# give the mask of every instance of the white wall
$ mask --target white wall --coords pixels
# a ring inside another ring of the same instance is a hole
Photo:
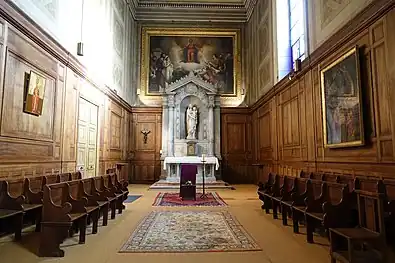
[[[11,0],[21,9],[53,37],[72,54],[78,58],[87,69],[89,77],[99,84],[108,86],[129,103],[132,104],[133,100],[133,94],[132,89],[136,85],[132,85],[135,75],[131,69],[132,66],[129,58],[134,54],[136,45],[131,45],[133,38],[136,38],[137,32],[136,23],[130,13],[124,0],[81,0]],[[81,41],[84,43],[84,57],[77,57],[77,43]],[[83,11],[82,40],[81,37],[81,27],[82,7]]]

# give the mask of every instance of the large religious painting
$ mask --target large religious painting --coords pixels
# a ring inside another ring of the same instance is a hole
[[[323,116],[324,142],[325,147],[329,148],[353,146],[359,146],[364,144],[364,135],[363,120],[361,100],[361,92],[359,70],[359,61],[358,48],[356,47],[343,55],[334,62],[321,71],[321,82],[322,94]]]
[[[26,95],[24,103],[24,111],[31,114],[38,116],[42,114],[43,105],[44,99],[44,95],[46,82],[46,78],[37,73],[33,71],[30,71],[27,88]]]
[[[143,68],[141,74],[141,84],[146,95],[160,95],[166,88],[170,84],[192,74],[216,86],[221,94],[228,96],[235,96],[237,90],[238,80],[240,73],[239,58],[238,43],[239,31],[218,31],[198,29],[187,29],[183,28],[175,29],[163,29],[143,28],[142,55]]]

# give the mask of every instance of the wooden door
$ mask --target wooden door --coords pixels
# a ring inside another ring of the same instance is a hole
[[[79,102],[78,133],[77,150],[77,168],[82,174],[83,178],[92,177],[96,175],[97,155],[97,134],[98,112],[98,107],[95,105],[80,97]]]

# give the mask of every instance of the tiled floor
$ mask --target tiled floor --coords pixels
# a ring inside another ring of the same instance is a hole
[[[261,203],[256,196],[256,187],[252,185],[236,185],[236,190],[221,190],[217,191],[220,195],[229,205],[228,207],[196,208],[186,207],[151,207],[158,190],[148,190],[148,185],[130,185],[130,194],[142,194],[142,197],[130,204],[126,204],[127,208],[123,215],[117,216],[115,220],[110,220],[108,227],[100,227],[97,235],[88,235],[85,245],[78,245],[77,238],[67,239],[62,246],[66,254],[64,258],[38,258],[34,252],[37,248],[38,236],[29,232],[24,235],[22,243],[13,243],[8,237],[0,239],[0,263],[66,262],[87,263],[91,262],[98,263],[129,263],[133,262],[144,263],[148,262],[175,263],[179,262],[190,263],[198,262],[215,263],[225,262],[230,263],[240,262],[245,263],[314,263],[329,262],[328,249],[328,240],[318,237],[314,240],[319,244],[306,244],[306,236],[302,234],[293,234],[291,226],[283,227],[280,220],[273,220],[271,214],[267,215],[260,209]],[[227,209],[231,212],[258,243],[264,251],[252,252],[221,252],[199,253],[117,253],[142,218],[154,209],[178,210]]]

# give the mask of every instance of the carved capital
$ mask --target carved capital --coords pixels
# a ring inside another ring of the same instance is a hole
[[[210,95],[208,98],[208,107],[210,108],[214,108],[215,106],[215,102],[214,95]]]
[[[169,95],[168,96],[168,106],[170,107],[174,107],[175,105],[175,99],[173,94]]]

